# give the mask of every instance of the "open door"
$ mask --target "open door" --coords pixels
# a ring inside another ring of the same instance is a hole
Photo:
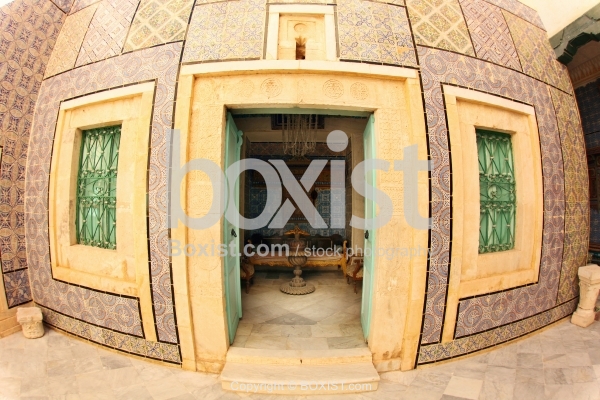
[[[363,330],[364,337],[368,342],[370,327],[373,289],[374,253],[376,234],[376,229],[365,229],[365,236],[364,246],[363,287],[361,313],[361,323]],[[376,203],[372,200],[374,197],[374,187],[376,183],[375,174],[375,170],[366,171],[365,180],[365,195],[370,194],[370,196],[365,196],[365,219],[373,219],[376,215]],[[375,159],[374,115],[371,115],[365,129],[363,138],[364,142],[364,160]]]
[[[239,221],[229,221],[223,217],[223,243],[227,245],[227,254],[224,258],[224,275],[226,307],[230,345],[234,340],[239,321],[242,316],[241,289],[240,280],[240,254]],[[240,160],[241,147],[243,142],[242,137],[242,132],[238,130],[230,113],[227,113],[225,147],[225,163],[224,167],[225,172],[229,166]],[[233,195],[239,210],[239,178],[236,182]],[[226,184],[226,199],[230,198],[228,186]],[[234,172],[236,177],[239,177],[239,173]]]

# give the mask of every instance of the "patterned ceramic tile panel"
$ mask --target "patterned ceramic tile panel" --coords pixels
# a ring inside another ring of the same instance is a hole
[[[139,0],[106,0],[99,4],[99,5],[84,39],[75,65],[79,66],[87,64],[120,54],[124,43]]]
[[[540,284],[516,290],[526,290],[526,295],[536,299],[534,309],[526,307],[523,315],[528,316],[552,307],[555,303],[562,256],[564,213],[563,170],[560,143],[552,101],[546,85],[512,70],[453,53],[418,46],[419,55],[422,65],[422,76],[428,127],[431,158],[434,162],[434,169],[431,173],[432,218],[433,224],[430,234],[431,249],[422,344],[439,342],[442,328],[449,269],[451,235],[450,156],[441,82],[451,83],[510,98],[535,105],[539,126],[544,180],[545,234],[542,255]],[[495,295],[479,297],[461,302],[457,327],[457,337],[479,332],[483,326],[491,327],[515,320],[516,313],[507,312],[497,319],[491,307],[497,299],[503,296],[512,296],[516,299],[520,294],[509,291]],[[479,314],[490,318],[473,320],[466,317]]]
[[[503,15],[499,8],[488,3],[482,0],[460,0],[464,14],[475,49],[478,58],[490,61],[514,69],[521,70],[521,68],[516,50],[509,30]]]
[[[516,323],[500,327],[462,339],[455,340],[449,343],[428,345],[420,347],[418,358],[418,364],[426,364],[461,356],[476,351],[482,350],[515,339],[544,327],[561,319],[573,313],[577,306],[577,299],[576,299],[559,306],[522,320]]]
[[[41,307],[44,320],[47,324],[79,337],[110,348],[140,356],[173,363],[181,364],[179,345],[153,342],[139,338],[124,334],[100,327],[91,325],[44,307]]]
[[[507,11],[503,11],[507,23],[509,28],[519,56],[523,72],[535,78],[568,92],[572,92],[570,80],[568,80],[568,73],[561,67],[549,42],[545,31],[531,24]],[[567,73],[566,78],[563,73]]]
[[[415,51],[405,8],[387,4],[358,0],[338,0],[338,31],[340,58],[346,60],[358,60],[389,64],[413,66],[417,66]]]
[[[124,49],[124,51],[130,51],[149,47],[171,42],[184,40],[187,27],[194,0],[141,0],[140,4],[131,25]]]
[[[474,56],[475,54],[466,24],[458,0],[407,0],[406,3],[408,7],[413,31],[415,39],[417,45],[421,45],[435,47],[457,52],[468,55]]]
[[[71,7],[70,13],[72,14],[88,6],[96,3],[103,0],[75,0],[75,1],[72,8]]]
[[[46,69],[45,78],[58,74],[73,68],[79,53],[82,43],[98,5],[99,4],[95,4],[67,17],[56,43],[55,50],[50,58]]]
[[[46,66],[65,18],[64,13],[51,2],[43,0],[16,0],[0,8],[0,140],[3,146],[2,162],[0,166],[0,243],[1,265],[0,273],[5,273],[3,280],[6,291],[8,306],[12,307],[31,300],[31,294],[28,279],[25,245],[24,211],[25,171],[28,145],[35,104]]]
[[[600,132],[600,92],[598,89],[598,85],[600,85],[600,79],[583,87],[578,87],[575,91],[582,122],[584,134],[589,135],[595,133]]]
[[[512,13],[533,24],[542,29],[545,29],[541,19],[539,15],[536,11],[517,0],[485,0],[488,2],[495,5],[500,7]]]
[[[551,92],[556,112],[561,139],[563,155],[565,176],[565,198],[566,202],[565,247],[562,266],[557,305],[578,296],[578,268],[587,264],[587,250],[589,238],[588,226],[589,216],[589,187],[587,159],[581,155],[585,153],[585,145],[576,104],[573,97],[553,88]]]
[[[168,249],[167,211],[164,200],[167,196],[167,135],[172,123],[172,115],[175,85],[181,51],[181,42],[134,52],[102,61],[69,71],[44,81],[42,85],[30,142],[31,149],[27,162],[27,174],[25,199],[26,221],[26,232],[30,245],[27,249],[28,260],[30,264],[32,287],[36,302],[67,315],[85,320],[89,319],[97,325],[107,327],[109,318],[116,319],[118,325],[114,329],[126,333],[140,331],[138,301],[113,295],[101,296],[96,292],[57,281],[52,278],[49,256],[48,221],[48,190],[52,145],[60,101],[85,94],[156,78],[156,90],[152,122],[149,177],[149,241],[151,285],[158,337],[162,341],[176,343],[177,339],[175,330]],[[93,303],[92,309],[85,309],[83,305]],[[127,326],[128,320],[136,323]],[[128,318],[122,322],[123,315]]]
[[[185,45],[183,61],[188,62],[235,59],[256,59],[262,57],[263,51],[266,11],[265,0],[240,0],[221,3],[200,4],[196,6],[191,20]]]
[[[56,6],[60,8],[64,13],[68,14],[70,11],[73,4],[74,0],[52,0]]]

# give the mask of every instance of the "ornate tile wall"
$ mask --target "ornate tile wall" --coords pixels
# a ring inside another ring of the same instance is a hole
[[[64,14],[54,3],[43,0],[16,0],[0,8],[0,141],[3,147],[0,169],[0,235],[1,273],[3,280],[3,286],[0,290],[6,290],[8,306],[13,307],[30,301],[31,297],[25,248],[24,205],[25,181],[25,170],[29,138],[35,104],[46,66],[65,18]]]
[[[84,39],[76,61],[75,66],[80,66],[108,58],[120,54],[136,9],[140,0],[105,0],[100,3],[88,29]]]
[[[48,63],[45,74],[45,78],[55,75],[68,70],[74,67],[83,41],[93,16],[99,4],[95,4],[67,17],[65,21],[64,26],[56,42],[55,50],[52,54]]]
[[[580,266],[586,265],[587,257],[589,230],[589,187],[587,158],[583,156],[585,152],[585,145],[575,98],[557,89],[551,89],[553,102],[556,112],[561,140],[564,164],[566,213],[565,214],[565,241],[557,304],[573,299],[579,295],[579,291],[577,273]]]
[[[461,356],[467,354],[501,344],[535,331],[559,320],[573,313],[577,307],[577,299],[566,303],[525,319],[513,324],[492,329],[466,338],[460,339],[447,343],[421,347],[418,356],[418,363],[422,365]]]
[[[478,58],[486,60],[518,70],[522,70],[519,60],[511,35],[501,10],[497,7],[483,1],[477,0],[460,0],[466,21],[475,49]]]
[[[181,359],[179,350],[179,346],[172,344],[152,342],[101,327],[88,324],[45,307],[41,307],[43,316],[46,323],[78,337],[105,346],[139,356],[178,364],[181,363]]]
[[[598,86],[600,83],[600,79],[594,82],[576,89],[575,93],[580,113],[581,113],[582,126],[585,136],[600,132],[600,93],[598,90]]]
[[[456,337],[468,335],[546,310],[555,305],[562,257],[562,246],[564,230],[564,216],[563,167],[560,143],[552,101],[546,85],[512,70],[453,53],[418,46],[419,57],[422,67],[422,77],[429,135],[430,151],[435,167],[431,174],[431,204],[433,226],[430,232],[431,250],[423,331],[421,345],[439,342],[442,330],[449,269],[451,234],[451,180],[448,136],[441,83],[446,82],[514,99],[534,105],[539,126],[543,162],[544,188],[544,238],[541,263],[540,284],[488,296],[477,297],[460,302],[456,333]],[[494,314],[494,304],[508,304],[512,307],[517,306],[514,311],[507,310],[499,315]],[[536,298],[535,302],[519,308],[517,298],[522,299]]]
[[[560,64],[556,59],[554,52],[547,38],[547,34],[545,31],[507,11],[503,11],[506,20],[516,47],[524,73],[568,92],[572,92],[570,80],[565,82],[568,77],[559,65]]]
[[[124,51],[131,51],[171,42],[184,40],[187,27],[194,0],[141,0],[129,32],[124,49]]]
[[[399,65],[412,66],[417,66],[416,56],[406,11],[404,7],[375,2],[356,0],[339,0],[337,9],[340,58],[344,60],[357,60]]]
[[[484,0],[490,3],[500,7],[513,14],[538,27],[538,28],[545,29],[545,28],[538,13],[536,11],[517,0]]]
[[[103,0],[75,0],[72,7],[70,11],[71,14],[75,13],[88,6]]]
[[[195,7],[189,28],[184,51],[183,62],[241,59],[257,59],[262,57],[265,32],[266,4],[265,0],[239,0],[222,3],[199,4]]]
[[[151,286],[157,336],[161,342],[177,343],[168,249],[167,213],[163,199],[167,197],[167,135],[172,123],[172,115],[176,77],[181,50],[181,43],[175,43],[135,52],[112,58],[72,70],[45,80],[42,85],[30,142],[30,150],[28,159],[25,200],[25,223],[29,246],[27,250],[32,290],[37,303],[66,315],[106,328],[133,335],[140,334],[141,326],[137,299],[99,292],[57,281],[52,278],[49,256],[48,225],[48,190],[51,155],[55,126],[61,101],[85,94],[151,79],[156,79],[156,91],[151,132],[150,166],[149,171],[149,242]]]
[[[475,54],[466,24],[458,0],[405,0],[409,10],[414,37],[417,45],[429,46],[457,52],[468,55],[474,56]]]
[[[70,11],[73,4],[74,0],[51,0],[53,3],[65,13],[68,14]]]

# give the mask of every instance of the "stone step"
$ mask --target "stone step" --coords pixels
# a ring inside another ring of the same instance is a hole
[[[372,354],[368,348],[339,349],[321,350],[285,350],[259,349],[235,347],[230,347],[226,360],[228,362],[246,364],[294,365],[334,365],[358,363],[368,363],[372,362]]]
[[[0,338],[8,336],[12,334],[21,330],[21,326],[17,323],[16,314],[17,309],[15,308],[4,312],[0,312]]]
[[[230,347],[227,354],[226,363],[221,375],[222,389],[233,391],[267,394],[297,394],[301,395],[354,393],[377,390],[379,380],[379,376],[372,363],[372,354],[368,348],[318,350],[283,350]]]

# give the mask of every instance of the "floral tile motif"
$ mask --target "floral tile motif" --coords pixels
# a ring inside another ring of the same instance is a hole
[[[499,327],[475,335],[460,339],[447,343],[421,346],[418,355],[418,365],[426,364],[449,359],[504,343],[535,331],[559,320],[573,313],[577,307],[577,298],[568,302],[551,309],[509,325]]]
[[[435,165],[431,175],[432,217],[433,224],[430,233],[431,250],[426,301],[425,320],[421,344],[437,343],[441,336],[449,270],[451,234],[451,193],[450,156],[442,89],[441,84],[446,82],[513,99],[534,105],[539,126],[544,180],[544,229],[546,233],[543,244],[541,266],[541,279],[539,284],[497,294],[460,301],[456,337],[465,336],[524,317],[546,310],[555,304],[561,265],[564,228],[559,222],[564,220],[564,203],[562,150],[554,110],[547,85],[510,69],[454,53],[418,46],[419,58],[422,64],[422,78],[429,135],[430,156]],[[525,309],[515,313],[509,310],[498,315],[494,314],[493,304],[503,304],[505,296],[537,298],[533,308],[528,303]]]
[[[71,14],[75,13],[88,6],[103,0],[75,0],[75,1],[70,11]]]
[[[154,104],[150,143],[149,194],[149,239],[151,283],[156,318],[155,323],[159,340],[163,342],[177,343],[172,300],[168,244],[168,232],[163,200],[166,196],[167,188],[168,132],[171,126],[177,68],[182,49],[181,42],[142,50],[114,57],[72,70],[45,80],[42,84],[32,132],[31,148],[27,162],[25,200],[25,226],[28,239],[27,256],[30,268],[31,285],[36,302],[67,315],[130,335],[141,334],[141,325],[137,299],[102,293],[57,281],[52,278],[49,254],[48,221],[48,181],[55,128],[60,102],[65,99],[156,78],[156,96]]]
[[[265,31],[266,5],[265,0],[240,0],[221,3],[198,4],[195,8],[188,31],[184,52],[183,61],[188,62],[235,59],[257,59],[262,57]]]
[[[57,40],[55,48],[49,61],[46,69],[45,78],[58,74],[73,68],[80,50],[83,41],[93,16],[97,8],[97,4],[86,8],[74,14],[69,15],[66,19]]]
[[[357,60],[399,65],[417,66],[416,55],[405,8],[377,2],[354,0],[338,0],[338,23],[340,58],[344,60]]]
[[[517,70],[521,70],[518,56],[507,25],[503,15],[500,9],[482,0],[460,0],[464,14],[475,49],[478,58],[490,61]]]
[[[141,338],[134,337],[100,327],[87,324],[42,306],[41,308],[45,323],[84,339],[86,339],[101,345],[136,355],[177,364],[181,364],[181,360],[179,346],[175,344],[160,343],[148,341]],[[152,348],[152,352],[147,350]]]
[[[569,78],[564,76],[565,70],[560,67],[553,50],[549,42],[545,31],[518,17],[507,11],[503,11],[507,23],[517,50],[524,73],[570,93],[572,91]]]
[[[108,58],[120,54],[124,43],[139,0],[106,0],[99,4],[99,5],[84,39],[75,66],[80,66]]]
[[[25,245],[24,222],[25,172],[29,138],[35,105],[45,69],[65,18],[65,14],[50,1],[16,0],[0,8],[0,77],[0,135],[3,151],[0,168],[0,243],[1,265],[0,272],[5,274],[0,280],[5,285],[0,290],[5,290],[9,307],[13,307],[31,300]]]
[[[70,11],[74,0],[52,0],[54,4],[58,7],[67,15]]]
[[[533,24],[539,28],[545,29],[542,21],[539,15],[535,10],[524,4],[518,0],[484,0],[489,3],[493,4],[506,10],[532,24]]]
[[[405,0],[410,13],[410,18],[415,39],[417,45],[429,46],[457,52],[468,55],[475,56],[475,54],[464,18],[458,0]]]
[[[579,268],[587,263],[587,246],[589,234],[588,228],[589,212],[588,202],[589,198],[587,167],[587,160],[580,155],[585,153],[585,145],[575,99],[571,96],[557,89],[552,89],[551,94],[557,117],[562,146],[565,176],[566,223],[565,228],[565,247],[561,272],[557,304],[570,300],[578,296],[579,292],[577,272]]]
[[[124,49],[127,52],[171,42],[184,40],[189,18],[195,0],[141,0],[129,32]]]

